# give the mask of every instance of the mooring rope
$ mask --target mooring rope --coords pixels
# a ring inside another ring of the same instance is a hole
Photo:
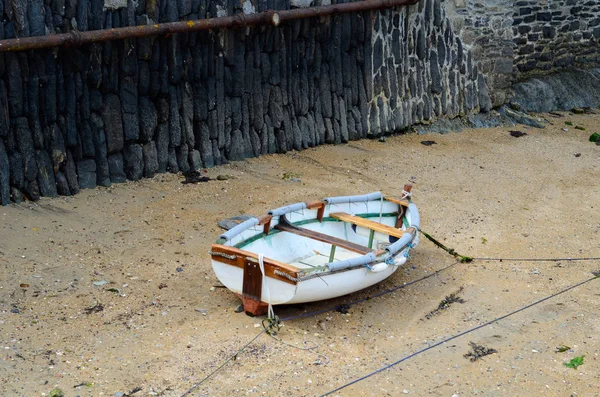
[[[472,257],[458,254],[453,248],[449,248],[419,228],[418,231],[422,233],[425,237],[437,246],[456,258],[462,263],[469,263],[475,260],[480,261],[497,261],[501,262],[505,261],[526,262],[524,261],[539,262],[549,262],[572,261],[591,261],[600,260],[600,257],[591,257],[569,258],[502,258],[480,257]]]
[[[281,321],[286,321],[315,316],[316,315],[321,314],[340,309],[341,306],[350,306],[370,300],[390,293],[410,286],[435,276],[453,267],[462,262],[456,262],[425,276],[415,280],[399,285],[393,287],[373,295],[370,295],[364,298],[358,299],[342,305],[331,306],[327,308],[311,312],[286,317],[281,319]]]
[[[271,302],[271,297],[270,292],[267,281],[267,278],[264,267],[264,254],[258,253],[258,260],[259,266],[262,276],[261,281],[264,285],[266,291],[268,307],[268,320],[275,320],[276,318]]]
[[[505,261],[526,262],[526,261],[545,262],[549,262],[572,261],[595,261],[600,260],[600,257],[592,257],[570,258],[478,258],[476,257],[472,260],[483,261],[497,261],[501,262]]]
[[[334,389],[320,396],[321,397],[327,396],[370,377],[409,359],[414,357],[448,342],[473,332],[530,308],[543,302],[565,293],[592,281],[600,278],[600,273],[593,275],[595,276],[568,287],[558,292],[501,316],[455,335],[447,338],[430,346],[419,350],[374,371]]]
[[[190,394],[194,390],[203,384],[207,380],[209,379],[220,370],[227,364],[234,359],[240,354],[253,342],[260,336],[264,333],[267,332],[267,328],[264,328],[248,342],[243,346],[234,354],[227,359],[218,367],[199,382],[195,384],[180,397],[184,397]]]
[[[297,349],[303,351],[308,351],[316,355],[320,358],[313,362],[314,365],[326,365],[330,363],[329,359],[325,354],[319,353],[313,350],[319,348],[319,344],[313,341],[307,340],[303,340],[303,347],[296,346],[284,341],[280,338],[277,337],[272,334],[270,334],[271,337],[282,344],[289,347]],[[325,359],[324,363],[321,361],[321,357]],[[313,346],[309,346],[309,342],[313,344]]]
[[[473,258],[471,257],[466,256],[458,254],[453,248],[449,248],[445,246],[445,245],[438,241],[430,235],[419,228],[418,231],[420,232],[428,239],[437,246],[456,258],[462,263],[468,263],[473,261]]]
[[[566,258],[549,258],[545,259],[527,258],[476,258],[458,254],[454,249],[448,248],[425,232],[418,230],[438,247],[443,249],[459,261],[455,262],[421,278],[396,286],[375,294],[340,305],[332,306],[324,309],[298,315],[289,316],[281,319],[275,315],[262,321],[263,329],[233,355],[226,360],[217,368],[183,394],[180,397],[186,396],[213,376],[227,364],[241,353],[262,334],[266,333],[276,340],[293,348],[310,351],[315,354],[325,357],[329,363],[328,357],[312,350],[318,347],[307,347],[305,342],[305,349],[287,343],[279,338],[274,337],[280,329],[283,321],[312,317],[321,314],[340,309],[343,306],[349,307],[390,293],[410,286],[435,276],[461,263],[469,263],[475,260],[482,261],[575,261],[589,261],[600,260],[600,257]],[[600,277],[600,272],[594,272],[594,277],[581,282],[540,300],[491,321],[460,333],[428,347],[420,350],[375,371],[326,393],[321,396],[328,395],[374,375],[382,371],[447,342],[470,333],[548,300],[596,279]]]
[[[337,305],[325,309],[293,316],[290,316],[280,319],[276,316],[274,321],[265,318],[262,323],[263,329],[233,355],[226,360],[217,368],[183,394],[180,397],[186,396],[213,376],[233,359],[243,352],[248,346],[264,333],[266,333],[275,339],[285,344],[282,340],[274,337],[281,328],[281,322],[296,319],[310,317],[339,309],[342,305]],[[447,270],[460,263],[456,262],[428,275],[404,284],[395,286],[389,289],[373,295],[344,304],[349,306],[382,296],[400,289],[405,288],[439,274]],[[312,351],[315,347],[304,349],[310,351],[317,355],[325,357],[327,360],[326,364],[329,363],[329,358],[322,354]],[[288,344],[289,346],[303,350],[302,348]]]

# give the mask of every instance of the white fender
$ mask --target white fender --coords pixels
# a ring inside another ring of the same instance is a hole
[[[370,268],[370,271],[375,273],[380,272],[388,268],[388,266],[385,262],[381,262],[375,265]]]
[[[402,254],[397,255],[394,260],[394,265],[396,266],[400,266],[404,265],[407,261],[407,257],[405,256],[401,253]]]

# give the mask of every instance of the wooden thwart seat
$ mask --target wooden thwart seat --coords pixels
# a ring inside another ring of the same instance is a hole
[[[273,228],[283,231],[309,238],[343,248],[356,253],[365,254],[373,251],[370,248],[325,234],[319,232],[298,227],[290,223],[282,215],[278,224]]]
[[[346,222],[352,223],[359,226],[378,232],[399,238],[405,233],[405,231],[386,225],[363,218],[346,213],[342,212],[337,212],[335,213],[330,213],[329,216],[336,219]]]

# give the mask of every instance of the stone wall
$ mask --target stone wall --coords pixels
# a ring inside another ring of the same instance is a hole
[[[513,30],[513,10],[514,0],[449,0],[445,3],[456,33],[463,39],[466,48],[470,49],[475,62],[479,67],[480,72],[485,76],[490,92],[491,99],[495,107],[504,103],[506,99],[506,91],[514,82],[513,66],[515,49]]]
[[[452,25],[440,0],[427,0],[420,3],[412,9],[400,9],[377,12],[374,19],[373,48],[373,98],[370,112],[371,130],[377,133],[386,132],[416,124],[430,122],[440,117],[452,118],[480,110],[488,111],[491,107],[487,86],[469,51],[465,51],[461,39],[454,34]]]
[[[573,68],[591,68],[600,66],[600,2],[592,0],[448,0],[445,3],[454,26],[455,32],[463,38],[466,47],[470,49],[481,71],[486,77],[494,107],[505,103],[508,88],[515,83],[536,76]]]
[[[442,116],[453,117],[490,108],[485,83],[472,57],[454,31],[439,0],[424,0],[417,6],[379,12],[369,12],[295,21],[281,26],[180,34],[163,37],[125,40],[68,49],[54,49],[0,54],[0,203],[76,193],[81,189],[149,177],[158,172],[184,172],[268,153],[298,150],[325,143],[335,143],[388,133],[416,123],[428,122]],[[76,29],[82,31],[254,12],[292,7],[289,1],[111,0],[5,0],[0,1],[4,38],[52,34]],[[309,5],[311,1],[292,1],[296,6]]]
[[[537,1],[516,1],[513,20],[514,40],[516,45],[515,54],[515,64],[519,80],[547,71],[576,67],[583,68],[600,65],[600,48],[598,39],[600,38],[600,2],[593,0],[557,0]]]

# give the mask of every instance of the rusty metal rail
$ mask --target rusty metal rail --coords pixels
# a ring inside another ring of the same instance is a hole
[[[76,47],[86,44],[106,41],[127,39],[196,31],[232,28],[239,28],[247,26],[269,25],[278,26],[280,23],[297,19],[325,16],[351,12],[357,12],[417,4],[420,0],[364,0],[362,1],[323,6],[276,11],[270,10],[261,13],[249,14],[240,13],[230,16],[205,19],[125,27],[82,32],[72,31],[67,33],[0,40],[0,52],[10,52],[66,46]]]

